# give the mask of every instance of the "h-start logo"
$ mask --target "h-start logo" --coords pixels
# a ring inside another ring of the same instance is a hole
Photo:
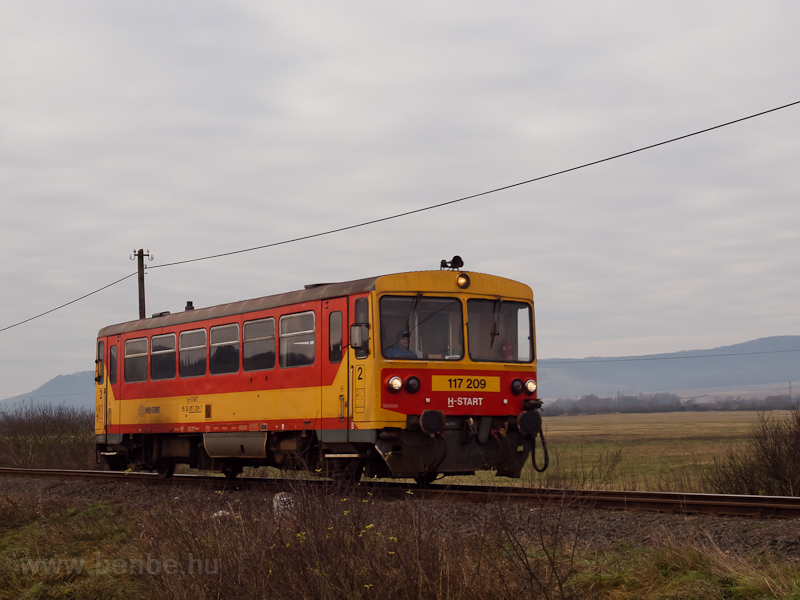
[[[144,417],[145,415],[156,414],[160,414],[160,406],[153,407],[140,405],[138,409],[138,413],[139,417]]]

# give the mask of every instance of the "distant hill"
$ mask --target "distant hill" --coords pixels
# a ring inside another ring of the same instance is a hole
[[[588,394],[610,396],[621,390],[630,393],[678,392],[684,390],[743,387],[764,384],[774,384],[800,381],[800,336],[775,336],[708,350],[693,350],[673,353],[609,358],[595,357],[580,359],[542,359],[538,361],[540,398],[577,397]]]
[[[695,350],[664,354],[607,358],[595,357],[580,359],[540,359],[538,363],[540,398],[579,397],[584,395],[613,396],[619,391],[634,393],[678,392],[685,390],[744,387],[762,384],[785,384],[791,381],[800,382],[800,336],[775,336],[708,350]],[[3,400],[0,406],[23,401],[31,401],[94,408],[94,371],[85,371],[69,375],[59,375],[32,392]]]
[[[93,371],[85,371],[67,375],[60,375],[31,392],[6,399],[0,402],[0,407],[23,402],[33,402],[47,404],[63,404],[76,407],[94,408],[95,383]]]

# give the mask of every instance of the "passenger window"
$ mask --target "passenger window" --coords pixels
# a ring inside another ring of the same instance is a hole
[[[125,344],[125,353],[124,378],[126,383],[147,381],[148,349],[148,342],[147,338],[141,338],[139,339],[127,340]]]
[[[296,314],[280,317],[280,366],[283,368],[312,365],[315,360],[315,312],[310,312]]]
[[[243,330],[243,371],[253,371],[271,369],[275,366],[275,323],[273,318],[255,321],[245,322]]]
[[[117,346],[113,344],[110,348],[110,353],[108,369],[109,371],[109,381],[111,385],[115,385],[117,382]]]
[[[332,364],[340,363],[342,359],[343,353],[342,314],[340,311],[330,312],[329,319],[329,362]]]
[[[210,333],[210,370],[211,374],[235,373],[239,371],[239,324],[230,324],[211,328]]]
[[[152,337],[151,344],[150,376],[152,380],[174,379],[176,372],[176,337],[174,333]]]
[[[179,373],[181,378],[204,376],[206,373],[206,330],[204,329],[189,331],[180,333]]]
[[[362,332],[363,342],[363,346],[354,349],[356,358],[363,359],[369,355],[368,333],[369,329],[369,302],[368,298],[360,298],[355,301],[355,325],[362,325],[363,333]]]

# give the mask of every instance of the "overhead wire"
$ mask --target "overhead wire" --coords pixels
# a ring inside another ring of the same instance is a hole
[[[95,290],[80,297],[49,310],[9,326],[0,329],[0,332],[2,332],[49,314],[86,298],[97,293],[115,285],[138,274],[134,272],[111,283]]]
[[[249,248],[157,265],[150,265],[149,269],[163,268],[229,256],[298,242],[342,232],[428,211],[529,184],[628,156],[672,143],[755,118],[800,104],[800,100],[749,115],[656,143],[544,175],[459,198],[400,213],[355,224]],[[0,329],[3,332],[61,309],[115,285],[137,274],[133,273],[64,304],[24,320]]]
[[[690,133],[611,156],[515,183],[495,188],[482,192],[408,211],[351,225],[281,241],[249,248],[163,264],[150,266],[151,269],[167,267],[212,259],[289,244],[363,227],[447,206],[554,177],[624,157],[695,136],[738,123],[800,104],[800,100],[790,103]]]

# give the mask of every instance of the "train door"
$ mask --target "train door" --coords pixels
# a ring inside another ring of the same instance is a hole
[[[367,391],[371,389],[372,381],[371,369],[370,348],[373,343],[373,335],[370,323],[370,303],[368,295],[358,298],[350,298],[349,314],[350,322],[348,326],[351,336],[348,352],[350,360],[350,387],[351,401],[349,430],[348,441],[353,442],[359,442],[372,441],[370,429],[360,430],[368,419],[369,410],[367,404]]]
[[[107,407],[107,402],[108,380],[106,372],[107,357],[106,350],[106,338],[97,340],[97,348],[95,364],[95,380],[96,384],[95,389],[96,396],[95,401],[95,432],[96,436],[102,436],[97,439],[98,443],[106,443],[107,425],[106,421]]]
[[[107,339],[108,347],[108,360],[106,369],[108,375],[107,390],[106,421],[107,425],[113,424],[117,426],[117,433],[119,431],[121,408],[120,404],[121,396],[121,388],[119,364],[121,359],[122,347],[120,340],[120,336],[112,336]],[[108,443],[119,443],[122,435],[118,433],[115,440],[108,439]]]
[[[322,383],[320,439],[326,442],[347,442],[352,414],[349,380],[348,382],[349,362],[346,341],[346,329],[348,321],[348,313],[347,298],[337,298],[322,301]]]
[[[109,429],[113,420],[119,413],[118,401],[119,397],[118,362],[119,336],[115,336],[98,340],[95,367],[96,396],[95,403],[95,434],[102,437],[98,438],[98,443],[116,443],[108,439]]]

